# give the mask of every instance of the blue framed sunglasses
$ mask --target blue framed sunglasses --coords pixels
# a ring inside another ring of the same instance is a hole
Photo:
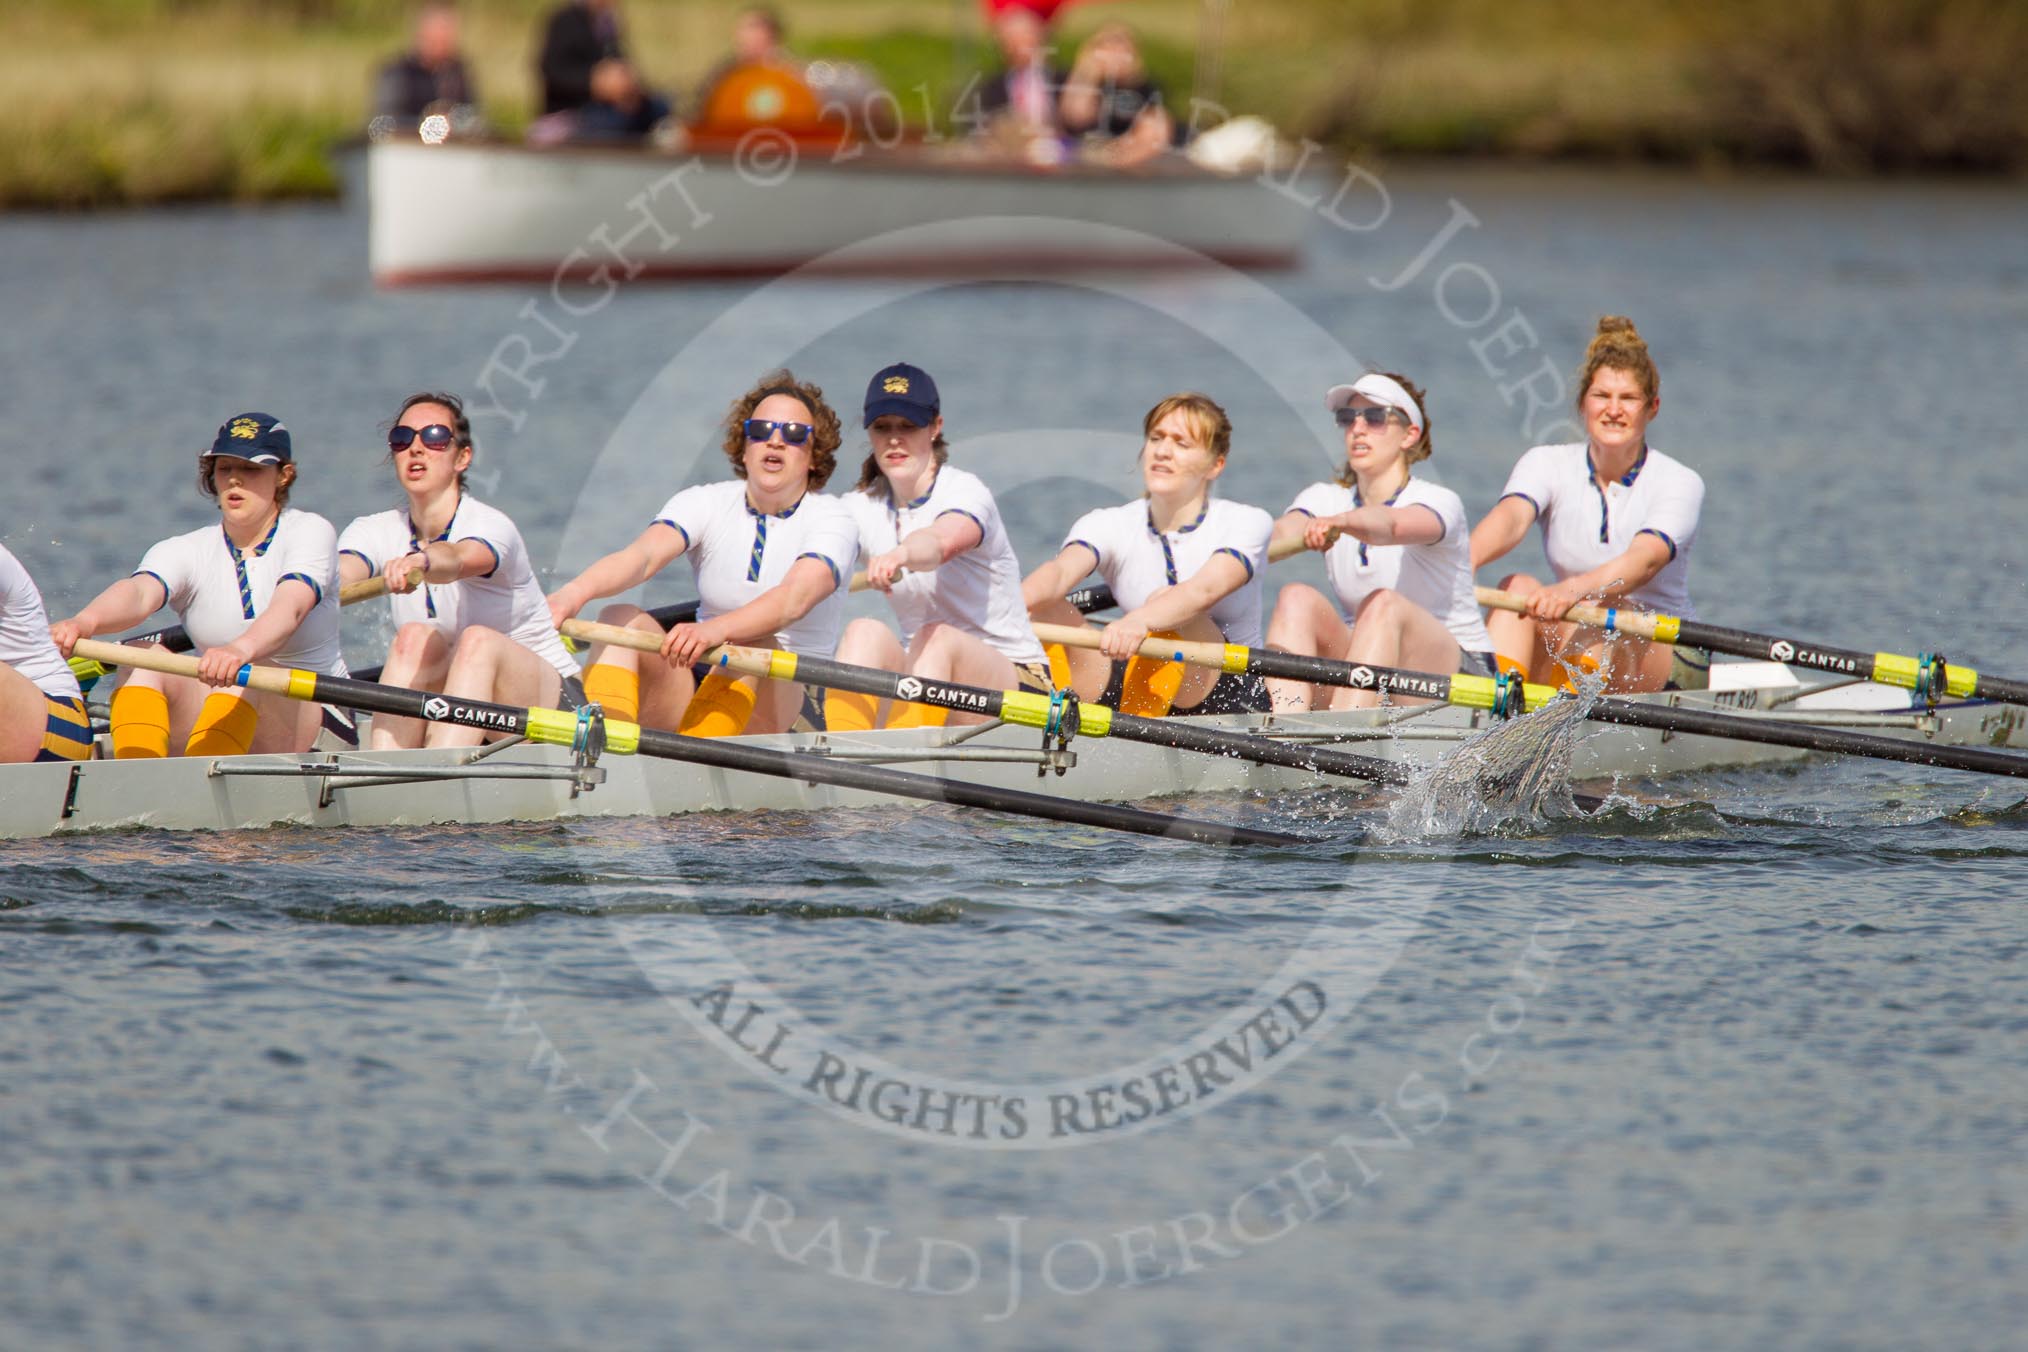
[[[750,443],[764,443],[769,441],[778,429],[785,444],[798,446],[806,444],[813,430],[811,423],[750,418],[744,421],[744,435]]]

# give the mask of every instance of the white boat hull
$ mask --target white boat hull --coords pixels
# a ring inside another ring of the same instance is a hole
[[[762,172],[737,156],[668,155],[645,149],[581,147],[540,149],[499,143],[387,141],[365,149],[371,272],[381,286],[456,282],[586,280],[766,275],[802,268],[833,274],[997,274],[1214,262],[1237,267],[1291,267],[1299,258],[1309,213],[1303,201],[1251,178],[1214,173],[1179,160],[1129,172],[937,161],[901,153],[812,151]]]
[[[606,756],[604,784],[575,794],[568,779],[477,777],[398,784],[356,784],[295,768],[323,760],[361,772],[429,770],[460,765],[470,753],[419,751],[302,757],[112,761],[6,767],[8,790],[0,799],[0,836],[19,838],[121,828],[225,830],[279,826],[391,826],[830,807],[894,802],[877,795],[642,757]],[[979,759],[979,754],[1035,753],[1037,733],[999,726],[938,754],[953,732],[931,729],[846,735],[802,734],[742,739],[750,743],[899,766],[921,772],[1093,801],[1246,791],[1276,792],[1348,781],[1127,742],[1085,739],[1073,744],[1077,762],[1067,773],[1039,778],[1033,761]],[[1909,711],[1904,692],[1859,685],[1794,702],[1773,712],[1822,719],[1856,730],[1954,745],[2028,746],[2028,710],[1980,702]],[[1433,762],[1486,724],[1487,714],[1436,708],[1389,728],[1383,711],[1319,714],[1279,720],[1247,715],[1190,720],[1208,726],[1297,736],[1403,762]],[[1642,779],[1800,759],[1804,753],[1760,744],[1597,725],[1575,749],[1572,779]],[[1658,702],[1733,712],[1752,711],[1794,688],[1774,687],[1649,697]],[[469,770],[566,770],[571,756],[556,748],[519,745]],[[262,768],[287,770],[286,778],[249,772]]]

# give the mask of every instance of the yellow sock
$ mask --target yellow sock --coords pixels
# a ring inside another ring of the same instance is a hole
[[[147,687],[124,686],[113,693],[111,703],[112,740],[115,758],[164,758],[168,755],[169,732],[169,715],[167,697],[159,690]]]
[[[1124,676],[1119,706],[1120,712],[1143,717],[1162,717],[1169,713],[1186,675],[1183,664],[1136,655],[1130,660]],[[1173,633],[1159,632],[1149,636],[1158,639],[1173,639],[1179,636]]]
[[[826,730],[833,732],[853,732],[870,730],[874,728],[879,700],[875,696],[854,692],[831,690],[825,696],[824,707]]]
[[[190,756],[245,755],[251,747],[258,720],[258,711],[249,700],[221,691],[208,696],[200,711],[187,742],[184,754]]]
[[[947,708],[916,703],[898,703],[891,713],[886,726],[891,729],[929,727],[941,727],[946,724],[949,712]]]
[[[1057,689],[1068,689],[1072,683],[1070,663],[1065,646],[1059,643],[1051,643],[1044,646],[1051,680]]]
[[[746,729],[757,701],[757,684],[739,680],[720,671],[712,671],[698,688],[685,710],[678,730],[681,734],[703,737],[718,737],[738,735]]]
[[[635,670],[607,663],[596,663],[585,669],[582,680],[588,700],[599,704],[605,717],[617,721],[634,723],[639,721],[639,675]]]

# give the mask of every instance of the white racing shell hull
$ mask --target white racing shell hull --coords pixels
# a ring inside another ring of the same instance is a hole
[[[17,838],[128,827],[219,830],[295,825],[332,827],[474,823],[578,817],[661,816],[702,811],[799,810],[895,802],[878,795],[644,757],[608,755],[600,763],[606,782],[575,795],[568,779],[478,777],[397,784],[363,784],[294,772],[294,766],[333,759],[314,755],[0,766],[9,787],[0,797],[0,836]],[[1039,778],[1033,761],[978,759],[979,753],[1035,753],[1040,737],[1032,730],[1002,726],[966,740],[946,758],[936,751],[956,730],[928,729],[844,735],[792,734],[739,740],[1087,800],[1128,800],[1212,792],[1281,791],[1349,781],[1110,739],[1080,739],[1073,744],[1077,762],[1067,773]],[[1933,712],[1885,707],[1907,696],[1878,686],[1856,686],[1777,709],[1861,731],[1955,745],[2028,746],[2028,709],[1980,702],[1945,705]],[[1593,724],[1574,752],[1572,779],[1648,779],[1707,770],[1797,760],[1806,754],[1777,746]],[[1272,722],[1254,714],[1192,720],[1211,727],[1309,734],[1309,739],[1399,761],[1434,762],[1487,722],[1484,713],[1438,708],[1386,730],[1380,711],[1309,715]],[[418,751],[340,754],[334,762],[362,771],[459,766],[470,752]],[[470,770],[512,774],[532,768],[568,769],[572,757],[561,749],[522,745],[490,757]],[[1781,687],[1642,698],[1728,712],[1756,710]],[[289,777],[246,774],[252,768],[288,768]]]
[[[645,149],[581,147],[539,149],[501,143],[388,141],[364,148],[371,272],[381,286],[462,282],[580,280],[603,286],[622,279],[771,275],[805,267],[835,275],[1016,274],[1083,268],[1176,267],[1209,262],[1252,269],[1295,265],[1311,213],[1301,196],[1248,177],[1214,173],[1178,160],[1127,172],[944,162],[904,153],[811,151],[760,168],[750,157],[665,154]]]

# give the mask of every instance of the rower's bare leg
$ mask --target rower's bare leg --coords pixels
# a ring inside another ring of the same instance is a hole
[[[10,666],[0,663],[0,763],[20,763],[33,761],[41,751],[43,737],[49,721],[47,698],[40,689]]]
[[[745,730],[749,734],[774,734],[788,731],[793,727],[803,708],[805,688],[801,683],[746,676],[741,678],[741,684],[757,685],[754,708]]]
[[[452,655],[441,631],[433,624],[415,622],[403,625],[391,642],[380,683],[416,690],[442,691]],[[368,746],[370,750],[411,749],[424,745],[426,729],[422,720],[377,713],[373,717]]]
[[[973,635],[941,623],[929,623],[919,630],[909,653],[907,671],[925,679],[979,686],[998,691],[1016,689],[1021,678],[1012,661]],[[972,725],[988,721],[984,715],[949,710],[945,726]]]
[[[1543,627],[1528,616],[1508,610],[1488,610],[1487,615],[1487,632],[1493,641],[1493,651],[1527,672],[1527,680],[1542,681],[1544,669],[1557,670],[1543,644]],[[1501,581],[1501,590],[1520,596],[1532,596],[1541,589],[1541,583],[1525,574],[1507,574]]]
[[[908,655],[893,632],[885,623],[863,616],[848,623],[835,650],[835,659],[840,662],[898,672],[909,671]],[[870,718],[870,728],[884,727],[891,711],[892,700],[877,700]],[[874,698],[870,696],[854,696],[847,694],[845,700]]]
[[[1573,631],[1560,651],[1564,661],[1577,665],[1580,655],[1592,657],[1605,676],[1605,690],[1610,693],[1639,693],[1656,691],[1665,687],[1673,667],[1673,647],[1623,633],[1610,635],[1599,629],[1564,625],[1559,628]],[[1559,680],[1564,675],[1560,667],[1555,669]]]
[[[1666,686],[1674,669],[1674,646],[1645,640],[1635,640],[1626,645],[1626,650],[1618,659],[1616,667],[1623,665],[1623,671],[1616,670],[1612,689],[1629,693],[1660,691]]]
[[[1305,584],[1289,584],[1281,590],[1266,633],[1266,647],[1301,656],[1337,655],[1346,651],[1353,635],[1335,604],[1320,591]],[[1320,707],[1330,696],[1327,688],[1289,678],[1271,678],[1265,681],[1275,713],[1302,713]]]
[[[136,670],[125,684],[131,688],[158,688],[166,699],[169,715],[169,748],[171,756],[182,754],[206,700],[218,687],[209,686],[194,678]]]
[[[519,707],[555,707],[563,680],[554,666],[497,630],[475,625],[462,630],[441,688],[446,695],[456,698],[496,702]],[[465,747],[478,745],[485,737],[481,729],[459,725],[439,723],[429,725],[424,744],[431,747]]]
[[[1104,693],[1111,674],[1111,661],[1097,650],[1065,647],[1065,652],[1071,671],[1072,687],[1080,700],[1097,701]],[[1053,599],[1031,609],[1030,614],[1034,622],[1095,629],[1077,609],[1065,600]]]
[[[1370,592],[1361,604],[1353,626],[1346,661],[1444,675],[1455,673],[1459,668],[1463,651],[1443,624],[1422,607],[1389,587]],[[1372,708],[1379,704],[1378,692],[1341,687],[1332,692],[1331,709]],[[1428,700],[1390,693],[1391,704],[1427,704]]]
[[[643,726],[675,731],[697,685],[687,667],[675,667],[658,654],[638,652],[629,648],[596,644],[590,650],[586,673],[594,666],[604,665],[637,675],[639,693],[638,722]],[[604,607],[598,615],[598,622],[638,630],[660,640],[667,632],[640,607],[623,603]]]
[[[249,752],[255,754],[299,754],[310,749],[321,729],[323,709],[321,705],[267,692],[237,691],[251,704],[258,717]]]
[[[1184,712],[1193,708],[1204,700],[1223,673],[1207,667],[1185,665],[1184,678],[1172,705],[1173,711]],[[1200,615],[1178,629],[1177,636],[1181,641],[1222,645],[1226,642],[1225,636],[1208,616]]]

